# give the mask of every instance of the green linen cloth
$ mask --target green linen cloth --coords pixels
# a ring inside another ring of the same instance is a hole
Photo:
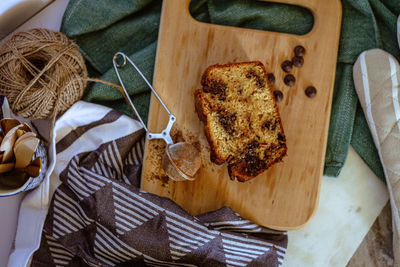
[[[342,27],[328,140],[324,174],[331,176],[337,176],[344,164],[350,143],[379,178],[384,178],[381,164],[356,94],[354,88],[352,77],[352,65],[362,51],[377,47],[386,50],[400,60],[400,53],[396,38],[396,22],[400,9],[400,1],[384,0],[342,0],[343,12]],[[111,82],[118,83],[112,65],[112,58],[115,52],[122,51],[130,56],[150,81],[152,79],[160,18],[161,0],[109,0],[89,1],[71,0],[64,14],[61,31],[76,42],[87,61],[90,75]],[[305,34],[312,28],[313,18],[310,12],[300,7],[250,0],[192,0],[190,7],[191,14],[198,20],[217,24],[298,34]],[[131,116],[134,115],[125,103],[120,93],[111,87],[100,83],[94,83],[89,86],[84,96],[84,100],[109,106]],[[142,79],[134,72],[133,68],[126,68],[122,74],[128,90],[142,117],[147,119],[150,91]]]

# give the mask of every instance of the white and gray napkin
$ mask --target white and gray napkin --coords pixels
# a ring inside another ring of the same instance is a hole
[[[10,257],[9,266],[24,266],[32,255],[31,266],[280,266],[285,255],[287,244],[287,233],[267,229],[254,224],[242,218],[228,207],[198,216],[192,216],[168,199],[139,190],[139,182],[144,146],[144,132],[138,122],[106,107],[80,101],[73,106],[56,123],[53,147],[56,153],[54,170],[50,179],[44,182],[38,190],[31,192],[23,202],[24,213],[18,218],[23,221],[18,228],[15,249]]]

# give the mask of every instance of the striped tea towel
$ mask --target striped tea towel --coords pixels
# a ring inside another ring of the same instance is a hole
[[[367,119],[373,138],[381,159],[386,178],[389,193],[392,212],[393,228],[393,250],[395,258],[395,266],[400,266],[400,170],[400,103],[399,99],[400,81],[400,66],[396,59],[391,55],[384,51],[379,49],[373,49],[361,53],[353,68],[353,72],[355,87],[361,104]]]
[[[60,183],[53,195],[42,233],[39,250],[33,255],[32,266],[280,266],[284,259],[287,243],[286,233],[269,230],[243,219],[228,207],[195,217],[190,215],[170,200],[143,191],[138,188],[144,144],[144,132],[137,121],[108,108],[79,101],[57,122],[56,143],[56,164],[52,179],[58,179]]]

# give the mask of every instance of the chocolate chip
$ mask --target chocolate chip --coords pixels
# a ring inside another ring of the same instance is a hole
[[[268,73],[267,76],[268,81],[271,87],[272,86],[273,86],[275,82],[275,77],[273,73]]]
[[[294,76],[291,74],[287,74],[284,78],[284,83],[289,86],[291,87],[295,84],[296,80]]]
[[[293,65],[297,67],[301,67],[303,65],[304,61],[303,57],[299,56],[294,56],[292,59],[292,61]]]
[[[246,78],[251,79],[251,78],[255,78],[257,86],[261,89],[264,88],[265,84],[265,80],[264,77],[260,77],[260,76],[256,74],[254,70],[250,70],[246,75]]]
[[[273,132],[276,128],[276,124],[277,122],[275,120],[271,121],[268,120],[264,122],[263,127],[267,129],[268,130],[272,130]]]
[[[248,144],[248,148],[249,150],[253,150],[254,148],[258,148],[260,144],[259,143],[257,140],[254,140]]]
[[[275,98],[275,101],[278,103],[282,101],[284,96],[283,97],[283,93],[281,91],[277,90],[276,89],[273,93]]]
[[[235,131],[234,124],[237,118],[236,115],[236,113],[231,113],[228,111],[223,109],[219,109],[218,112],[218,116],[219,122],[228,134],[232,135]]]
[[[256,79],[257,86],[261,89],[263,89],[265,87],[266,83],[265,79],[263,77],[257,76]]]
[[[313,86],[308,86],[305,90],[305,94],[308,96],[306,97],[313,98],[316,96],[317,92],[316,88]]]
[[[210,93],[219,97],[219,100],[225,100],[226,98],[226,92],[227,84],[221,81],[217,80],[214,80],[209,82],[203,87],[203,91],[206,93]]]
[[[246,75],[246,78],[250,79],[251,78],[255,76],[256,74],[252,68]]]
[[[285,142],[286,140],[285,136],[280,133],[278,133],[278,135],[277,139],[280,141]]]
[[[246,164],[244,165],[242,170],[246,173],[252,174],[256,174],[257,173],[261,170],[266,168],[267,167],[265,162],[262,160],[256,155],[253,153],[249,152],[245,154],[244,160]]]
[[[224,110],[220,110],[218,114],[218,118],[220,123],[227,133],[231,135],[235,132],[234,125],[233,125],[236,120],[236,113],[229,113],[228,111]]]
[[[281,133],[278,133],[278,137],[277,137],[279,145],[284,145],[286,141],[285,135],[284,137]]]
[[[292,70],[292,62],[288,60],[284,60],[286,61],[282,62],[281,67],[283,70],[284,71],[288,73]]]
[[[303,56],[305,53],[305,48],[303,46],[299,45],[294,48],[294,52],[296,56]]]

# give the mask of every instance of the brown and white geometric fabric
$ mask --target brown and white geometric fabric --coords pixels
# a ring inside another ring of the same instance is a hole
[[[374,49],[362,52],[353,68],[353,75],[356,90],[367,120],[384,169],[389,193],[392,212],[393,236],[393,247],[395,258],[395,266],[400,266],[400,160],[400,103],[399,99],[400,89],[400,66],[397,60],[393,56],[382,50],[378,49]]]
[[[39,250],[32,257],[32,266],[281,266],[285,255],[287,244],[287,233],[267,229],[254,224],[244,219],[227,207],[195,217],[190,215],[169,199],[145,192],[139,189],[139,180],[144,149],[144,134],[143,129],[123,135],[114,122],[121,118],[113,110],[107,115],[93,122],[95,126],[90,123],[76,127],[70,127],[71,131],[63,136],[57,143],[57,153],[67,153],[78,142],[81,147],[87,143],[91,150],[86,150],[80,147],[81,152],[68,157],[69,161],[59,175],[61,183],[54,193],[44,226]],[[113,131],[119,131],[120,138],[103,142],[102,135],[113,135]],[[113,123],[113,127],[106,126]]]

